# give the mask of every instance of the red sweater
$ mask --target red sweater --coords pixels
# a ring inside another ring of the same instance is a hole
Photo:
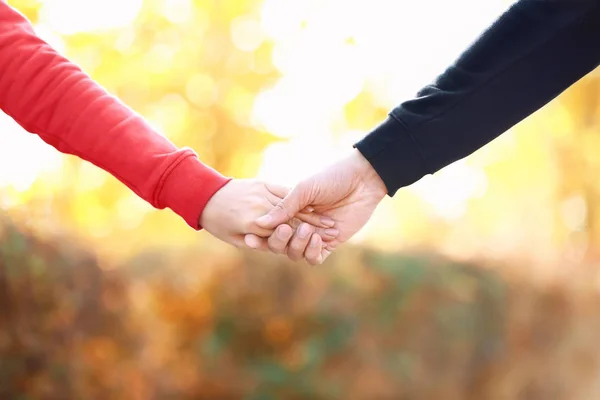
[[[199,218],[206,204],[215,192],[230,180],[202,163],[191,149],[178,149],[166,139],[154,131],[141,117],[105,91],[78,67],[60,55],[47,44],[35,35],[31,25],[24,16],[0,0],[0,109],[10,116],[29,132],[37,134],[46,142],[62,152],[75,155],[94,164],[110,173],[141,197],[158,209],[169,208],[179,215],[194,229],[200,229]]]

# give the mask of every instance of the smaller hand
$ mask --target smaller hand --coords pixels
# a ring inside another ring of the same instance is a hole
[[[275,229],[259,227],[255,222],[257,218],[267,213],[283,200],[289,189],[278,185],[264,183],[256,180],[242,179],[234,179],[214,194],[207,204],[199,220],[200,226],[219,239],[238,247],[247,247],[244,241],[245,234],[253,234],[255,248],[262,249],[269,249],[269,241],[278,243],[283,240],[287,243],[296,230],[299,238],[303,235],[306,229],[312,233],[316,233],[326,240],[333,240],[340,232],[333,228],[334,222],[331,218],[321,216],[309,210],[304,210],[289,218],[278,228],[274,236]],[[319,252],[322,246],[319,241]]]

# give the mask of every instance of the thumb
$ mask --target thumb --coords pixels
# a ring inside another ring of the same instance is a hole
[[[294,217],[299,212],[309,205],[309,186],[304,184],[299,184],[287,194],[283,200],[271,209],[269,213],[259,218],[255,221],[258,226],[267,229],[273,229],[279,225],[288,221]]]

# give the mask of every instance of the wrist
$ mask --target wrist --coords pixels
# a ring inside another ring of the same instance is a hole
[[[371,164],[358,149],[354,149],[350,157],[354,168],[360,181],[365,187],[365,189],[382,198],[388,193],[388,191],[384,182]]]
[[[202,228],[210,227],[213,221],[218,220],[218,215],[221,208],[220,206],[222,201],[219,196],[227,186],[235,180],[229,177],[226,182],[220,187],[215,191],[211,195],[203,206],[202,211],[198,220],[199,227]]]

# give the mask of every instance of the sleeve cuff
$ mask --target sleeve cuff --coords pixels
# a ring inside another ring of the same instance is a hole
[[[403,124],[389,115],[386,120],[364,138],[354,145],[371,164],[386,186],[389,196],[394,196],[398,189],[409,185],[419,180],[424,176],[430,173],[427,168],[419,149],[415,141]]]
[[[190,150],[171,171],[165,180],[163,187],[159,195],[159,204],[162,208],[167,207],[183,218],[188,225],[197,231],[203,229],[199,224],[200,217],[207,203],[215,193],[231,180],[209,167],[200,162],[197,156],[193,151]]]

